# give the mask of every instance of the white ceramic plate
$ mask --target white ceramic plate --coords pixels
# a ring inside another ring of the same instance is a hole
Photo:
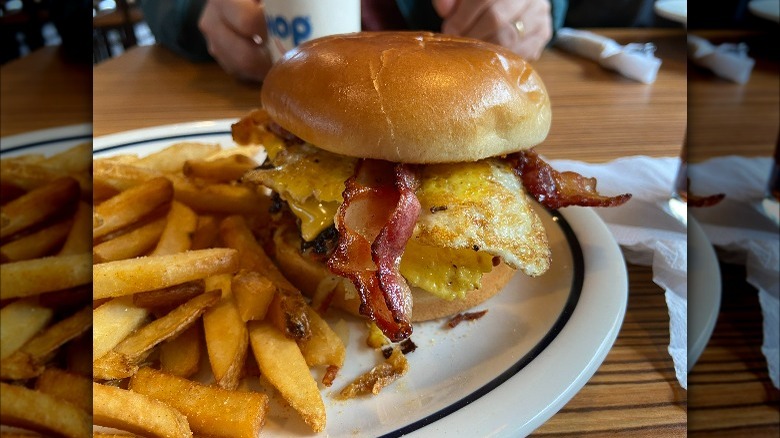
[[[700,225],[693,217],[689,215],[688,222],[688,246],[689,252],[688,265],[689,285],[691,286],[688,290],[688,372],[692,369],[709,341],[715,326],[719,312],[721,299],[721,279],[718,261],[714,249]]]
[[[780,0],[753,0],[748,5],[748,9],[755,15],[759,17],[779,23],[780,23]]]
[[[654,5],[654,11],[660,16],[670,20],[684,24],[687,24],[687,0],[657,0]]]
[[[541,215],[546,224],[554,258],[553,269],[535,280],[518,274],[503,292],[478,308],[490,310],[483,318],[446,331],[441,321],[416,324],[412,338],[419,348],[408,356],[410,370],[401,380],[386,388],[377,396],[338,402],[331,396],[354,378],[377,364],[382,357],[365,345],[365,324],[357,319],[337,314],[328,317],[334,323],[343,318],[349,330],[347,361],[331,389],[322,389],[328,414],[327,437],[380,436],[512,436],[527,435],[558,411],[592,376],[613,344],[622,323],[627,299],[627,277],[621,252],[602,221],[590,209],[570,208],[555,216],[543,211]],[[134,131],[96,138],[94,144],[96,157],[120,153],[146,154],[178,141],[220,142],[225,147],[232,146],[229,133],[230,120],[173,125]],[[272,407],[263,436],[310,436],[311,432],[291,409],[272,396]]]
[[[0,140],[0,150],[4,156],[12,156],[30,153],[41,153],[47,155],[52,155],[83,142],[91,141],[92,135],[92,124],[80,124],[33,131],[16,135],[4,137]]]

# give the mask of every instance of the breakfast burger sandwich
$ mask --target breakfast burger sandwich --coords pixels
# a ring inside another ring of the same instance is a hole
[[[541,276],[551,264],[551,252],[534,200],[552,209],[572,205],[609,206],[624,203],[631,195],[608,197],[597,194],[594,180],[571,172],[557,173],[531,149],[546,138],[551,122],[551,104],[541,78],[527,62],[505,48],[477,40],[422,32],[383,32],[340,35],[312,40],[287,53],[268,73],[261,90],[262,107],[232,126],[237,143],[262,142],[269,153],[265,164],[245,176],[243,181],[273,190],[275,210],[292,219],[278,228],[274,237],[275,259],[286,276],[319,306],[334,305],[369,318],[395,343],[411,336],[413,322],[450,316],[479,304],[501,290],[517,269],[530,276]]]

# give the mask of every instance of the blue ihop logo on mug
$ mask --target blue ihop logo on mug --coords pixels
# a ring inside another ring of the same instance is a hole
[[[311,26],[310,17],[306,16],[299,16],[293,17],[291,21],[282,16],[267,16],[266,19],[268,33],[283,40],[291,38],[293,43],[293,48],[309,38],[312,32]]]

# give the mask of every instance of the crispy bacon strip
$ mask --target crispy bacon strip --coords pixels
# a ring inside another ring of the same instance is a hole
[[[677,193],[683,201],[685,201],[688,207],[710,207],[715,205],[722,201],[725,197],[723,193],[711,195],[698,195],[690,192],[690,179],[685,176],[687,172],[687,165],[683,164],[686,168],[681,169],[681,173],[678,177],[677,188]]]
[[[600,195],[596,189],[597,182],[595,178],[587,178],[575,172],[558,172],[547,163],[541,159],[533,148],[507,156],[507,158],[526,189],[539,202],[549,208],[554,209],[569,206],[589,206],[608,207],[621,205],[631,198],[631,194],[624,194],[611,197]]]
[[[328,262],[330,270],[336,274],[350,279],[358,290],[361,300],[360,313],[372,319],[387,337],[394,343],[408,338],[412,331],[410,319],[411,307],[411,292],[405,280],[399,272],[400,259],[407,242],[411,236],[421,208],[415,194],[418,181],[411,169],[405,165],[373,160],[362,160],[357,168],[355,176],[347,180],[343,203],[337,212],[336,223],[339,234],[339,241],[335,251]]]
[[[464,313],[460,313],[451,318],[447,323],[446,326],[450,328],[454,328],[464,321],[470,321],[479,319],[486,314],[488,310],[484,309],[485,310]]]
[[[725,194],[722,193],[713,195],[703,196],[695,195],[689,192],[685,192],[680,194],[682,198],[686,201],[687,206],[692,207],[709,207],[713,206],[717,204],[725,198]]]

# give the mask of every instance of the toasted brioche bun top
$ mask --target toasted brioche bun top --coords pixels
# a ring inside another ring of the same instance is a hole
[[[550,102],[542,80],[526,61],[503,47],[472,39],[422,32],[380,32],[339,35],[312,40],[289,52],[271,68],[262,87],[262,105],[279,125],[306,141],[325,150],[344,155],[410,163],[462,162],[511,153],[535,146],[547,136],[551,121]]]

